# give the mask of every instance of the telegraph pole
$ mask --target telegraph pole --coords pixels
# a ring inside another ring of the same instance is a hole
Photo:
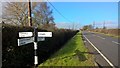
[[[31,4],[30,0],[28,0],[28,25],[31,26],[32,26],[32,22],[31,11]]]
[[[105,25],[105,20],[103,24],[103,29],[106,28]]]
[[[95,29],[95,20],[93,23],[93,29]]]

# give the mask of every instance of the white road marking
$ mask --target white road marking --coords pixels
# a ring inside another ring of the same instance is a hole
[[[97,36],[98,37],[102,39],[106,39],[102,37],[100,37],[102,36]],[[92,34],[94,35],[92,36],[96,36],[97,35]]]
[[[116,44],[120,44],[120,43],[113,41],[112,42]]]
[[[114,68],[116,67],[106,58],[104,54],[102,54],[100,50],[96,47],[95,46],[89,39],[88,41],[88,38],[84,35],[83,35],[88,42],[99,52],[97,53],[101,53],[100,54],[109,64],[111,66]]]
[[[100,36],[96,36],[102,39],[106,39]]]
[[[93,36],[97,36],[95,35],[93,34]]]

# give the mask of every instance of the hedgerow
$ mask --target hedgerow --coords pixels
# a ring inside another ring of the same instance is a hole
[[[19,68],[24,67],[32,67],[34,64],[34,45],[35,44],[31,43],[25,45],[19,46],[17,44],[17,39],[19,38],[18,35],[19,32],[26,32],[31,31],[32,33],[34,29],[32,28],[34,27],[23,27],[17,26],[3,25],[2,28],[2,68],[7,68],[14,67],[12,68],[21,67]],[[54,53],[58,50],[71,38],[79,31],[64,29],[58,29],[54,31],[52,31],[53,35],[51,38],[45,38],[45,41],[38,42],[38,49],[37,51],[39,64],[43,62],[48,58]],[[40,33],[40,31],[42,32],[46,32],[49,30],[45,30],[37,29]]]

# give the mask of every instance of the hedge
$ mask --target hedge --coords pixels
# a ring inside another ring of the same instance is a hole
[[[33,31],[33,28],[31,27],[21,27],[17,26],[3,25],[2,28],[2,68],[10,68],[10,67],[14,68],[19,67],[19,68],[26,67],[32,68],[33,65],[34,67],[34,48],[33,43],[30,43],[22,46],[18,46],[17,43],[18,33],[24,31]],[[53,37],[49,38],[45,38],[45,41],[39,42],[38,43],[38,49],[37,51],[39,64],[43,62],[48,59],[51,55],[62,47],[69,39],[75,35],[78,31],[69,30],[65,29],[67,30],[63,29],[59,29],[55,31],[53,31]],[[47,30],[43,30],[39,29],[37,30],[39,31],[43,32],[41,31],[47,32]]]

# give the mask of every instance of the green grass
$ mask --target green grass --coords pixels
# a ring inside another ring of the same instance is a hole
[[[81,35],[81,32],[78,33],[70,40],[63,46],[65,47],[63,47],[57,52],[46,61],[43,63],[39,65],[39,67],[42,66],[94,66],[93,59],[93,55],[87,53],[85,53],[89,51],[85,48]]]

